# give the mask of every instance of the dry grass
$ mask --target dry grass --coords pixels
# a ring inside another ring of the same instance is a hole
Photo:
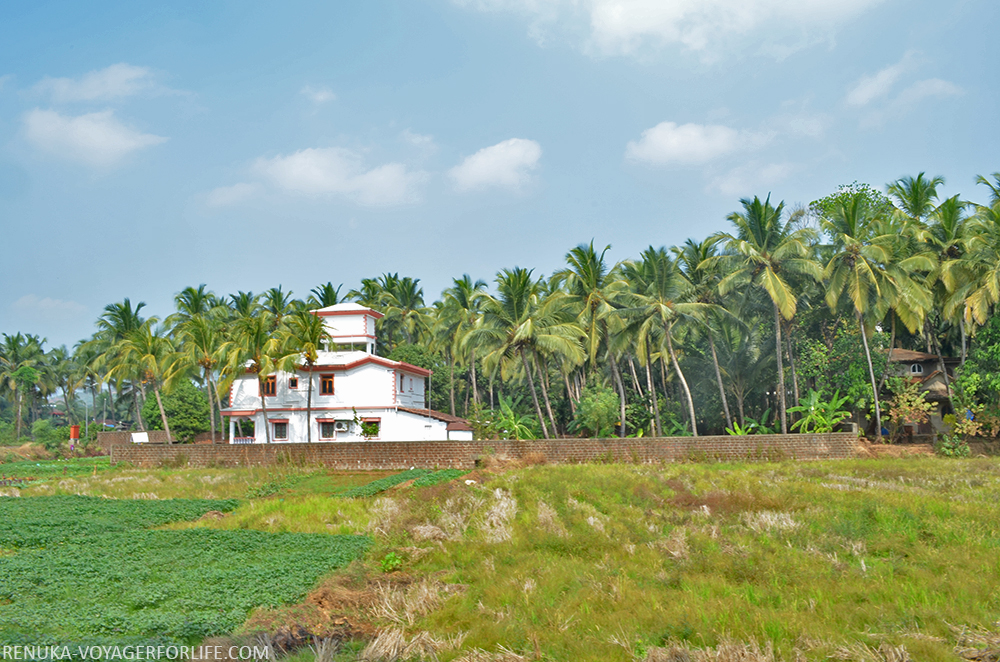
[[[667,647],[653,647],[648,649],[644,658],[644,662],[775,662],[775,654],[770,641],[762,649],[756,641],[747,642],[721,641],[717,647],[696,648],[680,643],[671,645]]]
[[[480,527],[484,535],[484,541],[491,543],[502,543],[510,540],[512,536],[512,529],[511,524],[517,512],[517,501],[509,492],[498,487],[493,493],[494,500],[487,511]]]

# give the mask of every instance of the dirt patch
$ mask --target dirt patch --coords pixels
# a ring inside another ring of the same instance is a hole
[[[734,492],[714,491],[701,495],[695,495],[678,479],[667,480],[667,485],[675,494],[667,503],[684,510],[703,512],[707,514],[720,514],[765,511],[782,511],[796,509],[789,504],[771,497],[756,495],[746,492]]]
[[[204,520],[209,521],[221,520],[226,517],[226,514],[216,510],[212,510],[205,513],[197,519],[200,521]]]
[[[857,450],[857,457],[873,459],[888,458],[923,457],[936,455],[933,446],[929,444],[875,444],[863,439],[858,441]]]

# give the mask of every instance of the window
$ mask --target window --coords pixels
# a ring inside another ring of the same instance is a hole
[[[276,378],[274,375],[265,378],[261,385],[262,389],[262,395],[265,396],[272,397],[276,395]]]
[[[273,436],[275,440],[288,440],[288,425],[287,421],[275,421],[273,424]]]
[[[288,381],[288,387],[290,390],[294,390],[298,388],[298,378],[296,377],[290,377]]]
[[[332,439],[336,438],[336,422],[332,421],[320,421],[320,439]]]
[[[404,392],[404,375],[400,374],[399,379],[399,391],[400,393]]]
[[[330,374],[325,374],[321,376],[321,387],[320,391],[321,395],[334,395],[334,375]]]
[[[379,437],[380,431],[380,418],[361,418],[361,434],[366,439],[374,439]]]
[[[923,366],[918,363],[914,363],[916,364],[911,364],[910,369],[911,374],[923,374]]]

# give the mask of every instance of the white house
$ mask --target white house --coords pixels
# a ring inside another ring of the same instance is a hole
[[[323,319],[331,339],[313,367],[302,366],[294,373],[279,372],[269,377],[263,385],[263,394],[256,374],[248,373],[236,379],[231,387],[230,404],[222,413],[230,418],[230,443],[266,443],[265,420],[261,399],[265,398],[272,443],[305,443],[309,427],[313,442],[442,440],[472,440],[472,430],[466,420],[428,409],[424,385],[431,372],[416,366],[374,355],[376,321],[383,315],[355,303],[342,303],[312,311]],[[253,421],[254,436],[238,436],[239,420]],[[310,381],[312,385],[311,414],[307,408]]]

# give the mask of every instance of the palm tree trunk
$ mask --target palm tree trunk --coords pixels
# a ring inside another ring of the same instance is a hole
[[[877,388],[866,331],[864,325],[861,315],[857,314],[858,321],[861,331],[866,357],[868,364],[871,382],[873,389],[874,403],[876,422],[876,441],[881,443],[882,439],[882,430],[879,398]]]
[[[212,385],[209,371],[206,367],[205,372],[206,387],[209,403],[210,424],[212,444],[216,443],[216,426],[215,411]]]
[[[145,428],[141,414],[141,409],[139,403],[138,393],[135,387],[135,385],[133,382],[132,388],[133,394],[133,398],[137,421],[139,426],[140,431],[145,431]]]
[[[662,436],[662,427],[659,407],[658,404],[658,396],[653,384],[652,373],[650,366],[651,359],[647,350],[647,362],[645,366],[645,372],[647,384],[647,389],[652,400],[655,424],[655,436]]]
[[[270,444],[272,442],[267,409],[266,404],[266,397],[264,394],[264,384],[258,372],[259,389],[261,396],[261,402],[265,429],[266,443]]]
[[[474,347],[471,351],[470,360],[471,376],[473,395],[473,400],[476,405],[480,405],[480,401],[477,384],[476,361],[475,351]]]
[[[546,383],[545,374],[547,370],[542,370],[544,363],[536,351],[534,354],[536,368],[538,368],[541,388],[549,419],[552,425],[552,432],[554,436],[558,434],[557,426],[553,414],[551,407],[550,400],[548,396],[548,387]]]
[[[967,344],[964,316],[960,321],[961,341],[961,352],[960,367],[964,367],[966,359],[966,342]]]
[[[160,413],[162,422],[167,435],[167,443],[172,444],[173,442],[169,427],[168,420],[163,406],[159,387],[154,384],[154,393]]]
[[[575,416],[576,404],[573,395],[573,391],[567,374],[563,372],[564,381],[567,394],[567,399],[571,409],[571,414]]]
[[[15,441],[20,441],[22,422],[22,390],[15,387],[15,394],[17,402],[17,415],[15,429],[16,427],[15,436]]]
[[[645,397],[639,381],[632,356],[631,355],[627,356],[630,369],[630,373],[633,380],[633,384],[636,390],[640,397]]]
[[[609,348],[609,355],[614,378],[619,391],[620,403],[620,413],[619,438],[625,438],[626,422],[626,401],[624,389],[619,368],[613,353]]]
[[[454,358],[449,351],[449,394],[450,414],[454,417],[456,412],[455,401]]]
[[[535,410],[545,438],[549,437],[548,431],[542,414],[534,384],[534,379],[523,348],[518,351],[521,355],[523,366],[529,383],[529,387],[531,392]]]
[[[722,378],[715,345],[711,332],[709,330],[708,334],[715,372],[726,419],[727,427],[732,428],[732,419],[725,390]]]
[[[692,433],[694,437],[698,437],[696,415],[690,390],[686,380],[679,365],[672,343],[672,335],[669,328],[665,328],[665,333],[669,352],[674,369],[681,383],[688,407],[691,421]]]
[[[788,434],[786,410],[785,382],[783,371],[781,320],[781,316],[778,304],[774,302],[774,306],[776,342],[776,349],[778,380],[779,410],[782,434]]]
[[[785,340],[789,361],[790,370],[792,374],[794,402],[796,406],[799,404],[800,398],[800,394],[794,358],[792,338],[792,327],[789,323]]]
[[[307,443],[311,443],[312,418],[311,415],[311,398],[313,390],[313,374],[311,370],[307,372],[308,385],[307,394]],[[395,390],[395,378],[393,386]]]
[[[891,330],[890,343],[887,355],[887,359],[885,368],[879,381],[878,390],[881,391],[890,372],[892,357],[896,334],[896,317],[894,313],[891,313]]]

